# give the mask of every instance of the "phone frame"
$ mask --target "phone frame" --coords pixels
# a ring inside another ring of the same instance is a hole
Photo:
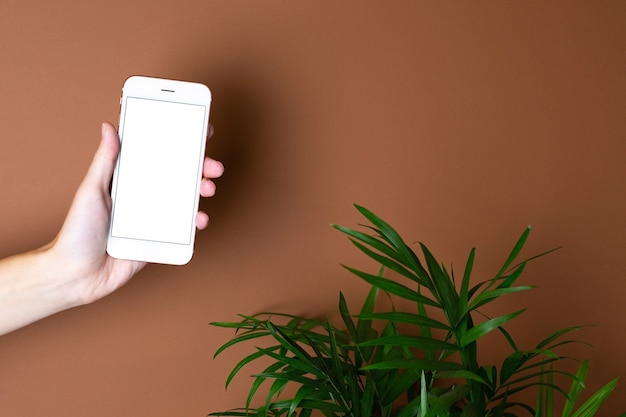
[[[201,148],[197,156],[197,178],[194,199],[194,214],[198,211],[200,186],[202,175],[211,102],[212,98],[211,92],[207,86],[199,83],[141,76],[131,76],[125,81],[122,91],[119,125],[119,132],[121,147],[113,177],[111,188],[112,207],[107,244],[107,253],[111,256],[116,258],[166,264],[181,265],[188,263],[193,257],[196,226],[194,216],[189,227],[190,239],[189,244],[174,243],[137,238],[113,236],[113,227],[115,216],[117,187],[120,161],[124,154],[124,129],[126,122],[126,107],[129,98],[135,98],[205,106],[205,113],[202,133]]]

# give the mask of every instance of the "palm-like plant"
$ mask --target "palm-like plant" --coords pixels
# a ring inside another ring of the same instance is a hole
[[[438,261],[424,244],[419,244],[422,260],[391,226],[367,209],[356,207],[370,223],[365,232],[335,225],[336,229],[346,234],[357,248],[381,265],[379,273],[373,274],[347,267],[349,271],[370,284],[371,288],[358,314],[352,315],[342,292],[338,298],[342,327],[336,327],[327,319],[308,318],[279,313],[263,313],[247,316],[236,322],[216,322],[212,325],[237,329],[237,335],[218,349],[216,356],[229,347],[250,340],[263,338],[274,342],[247,355],[235,366],[226,381],[226,387],[245,365],[262,360],[267,366],[255,375],[244,408],[212,414],[223,416],[310,416],[315,409],[327,416],[374,417],[443,416],[514,416],[517,410],[536,417],[552,417],[554,392],[566,397],[564,417],[592,416],[616,385],[616,378],[598,391],[575,412],[574,405],[584,384],[587,362],[581,364],[578,373],[569,373],[554,366],[564,359],[557,351],[560,346],[574,342],[562,337],[579,327],[564,328],[541,340],[533,349],[521,351],[503,325],[521,314],[522,310],[491,318],[480,313],[478,309],[505,296],[534,288],[515,284],[528,262],[551,251],[515,263],[530,233],[530,227],[524,231],[501,268],[492,278],[471,286],[475,249],[471,249],[459,286],[454,276]],[[479,364],[478,341],[495,330],[500,331],[512,351],[499,366]],[[516,394],[532,387],[538,388],[538,402],[532,405],[514,400]],[[565,376],[572,381],[569,393],[553,382],[556,374]],[[392,301],[390,311],[378,311],[380,293],[387,294]],[[253,407],[253,401],[264,384],[265,400],[261,406]]]

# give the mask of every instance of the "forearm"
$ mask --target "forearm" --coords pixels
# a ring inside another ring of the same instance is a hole
[[[0,335],[5,334],[43,318],[74,306],[64,293],[63,286],[65,281],[48,248],[44,248],[0,260]]]
[[[112,258],[106,252],[111,204],[109,186],[116,162],[120,143],[114,127],[105,122],[102,126],[102,140],[88,171],[75,196],[61,231],[51,243],[41,249],[0,260],[0,335],[4,334],[43,318],[69,308],[90,303],[107,295],[123,285],[144,266],[144,262]],[[216,187],[211,180],[222,175],[224,167],[221,163],[207,158],[204,163],[200,194],[205,197],[212,196]],[[197,217],[197,226],[201,229],[207,226],[208,218],[203,213]]]

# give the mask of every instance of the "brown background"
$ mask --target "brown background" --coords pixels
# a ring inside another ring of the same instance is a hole
[[[119,89],[128,75],[139,74],[206,82],[214,93],[212,121],[217,130],[207,152],[224,161],[228,173],[218,184],[218,195],[203,204],[213,220],[210,229],[198,235],[195,259],[186,267],[150,266],[120,291],[90,306],[67,311],[0,338],[0,416],[194,416],[242,405],[249,381],[242,377],[225,393],[223,383],[238,354],[233,353],[213,362],[212,353],[232,335],[206,323],[267,309],[313,314],[334,309],[340,288],[356,306],[367,287],[339,267],[339,263],[371,267],[329,223],[353,226],[360,220],[351,204],[364,204],[395,225],[409,240],[425,241],[441,259],[462,265],[471,246],[478,246],[476,281],[494,273],[527,223],[534,225],[526,255],[561,245],[565,248],[533,264],[523,282],[541,287],[499,304],[503,312],[525,305],[531,309],[510,329],[526,349],[558,327],[590,323],[598,325],[575,336],[595,344],[577,353],[591,359],[591,389],[626,371],[626,303],[625,231],[626,131],[626,7],[622,1],[508,2],[286,2],[116,0],[107,2],[0,0],[0,193],[0,257],[48,243],[60,226],[72,196],[97,146],[101,120],[117,121]],[[625,410],[626,379],[600,415],[612,415]],[[500,355],[496,338],[485,354]]]

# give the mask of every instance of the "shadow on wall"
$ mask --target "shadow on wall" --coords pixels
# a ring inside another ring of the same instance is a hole
[[[207,85],[212,91],[213,99],[210,120],[216,131],[207,144],[207,155],[222,162],[226,168],[225,175],[216,181],[217,187],[217,198],[201,199],[200,209],[209,213],[211,217],[220,218],[220,222],[213,222],[210,229],[214,232],[229,225],[225,218],[238,218],[235,214],[244,207],[247,195],[260,185],[260,181],[254,181],[262,176],[266,158],[259,157],[262,153],[262,133],[266,118],[263,110],[267,106],[258,100],[261,95],[254,95],[254,90],[251,86],[252,81],[244,76],[206,76],[195,79]],[[198,239],[209,238],[206,234],[199,234]]]

